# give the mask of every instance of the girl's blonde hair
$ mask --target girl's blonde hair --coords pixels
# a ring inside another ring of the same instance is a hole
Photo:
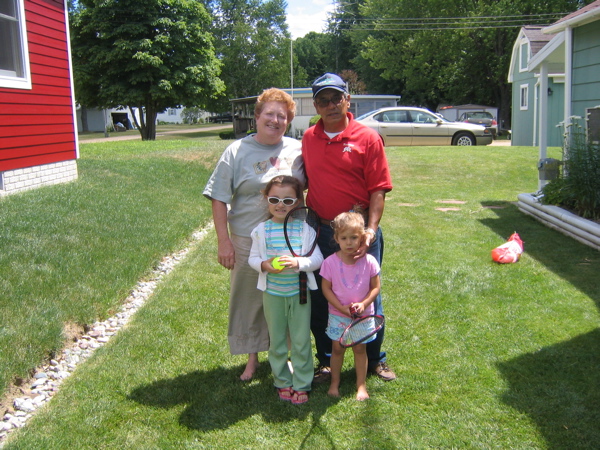
[[[360,237],[362,238],[365,233],[364,227],[365,223],[363,215],[357,212],[344,212],[334,218],[334,220],[330,223],[334,233],[334,238],[337,238],[338,235],[345,230],[349,229],[356,230]]]
[[[288,122],[290,122],[294,119],[296,111],[296,104],[292,97],[284,91],[276,88],[270,88],[264,90],[258,98],[255,107],[255,117],[258,118],[267,102],[278,102],[286,105]]]

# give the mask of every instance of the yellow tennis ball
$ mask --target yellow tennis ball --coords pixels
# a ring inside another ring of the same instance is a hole
[[[272,259],[272,267],[277,270],[280,270],[285,268],[281,263],[279,257]]]

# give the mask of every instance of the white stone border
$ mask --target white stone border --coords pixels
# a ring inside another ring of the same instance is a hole
[[[520,211],[533,217],[547,226],[575,239],[580,242],[597,250],[600,250],[600,224],[594,222],[580,217],[556,206],[542,204],[534,194],[518,194],[518,207]]]
[[[173,270],[177,264],[186,257],[193,244],[202,241],[214,225],[211,221],[206,227],[193,233],[192,238],[192,244],[186,248],[163,258],[156,269],[152,272],[148,279],[140,280],[122,305],[121,310],[114,316],[102,322],[97,322],[92,325],[90,331],[79,339],[71,346],[63,350],[61,354],[35,370],[35,374],[29,385],[21,388],[25,395],[17,398],[13,401],[13,410],[4,414],[0,424],[0,448],[4,446],[4,441],[9,433],[26,425],[27,420],[33,416],[37,409],[48,403],[58,390],[60,385],[76,368],[78,364],[86,360],[95,350],[108,342],[131,318],[153,293],[161,279]]]

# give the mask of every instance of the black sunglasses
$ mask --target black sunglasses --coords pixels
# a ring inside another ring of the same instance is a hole
[[[327,98],[319,97],[315,99],[315,103],[320,107],[326,107],[331,103],[332,103],[336,106],[342,102],[345,98],[346,97],[342,94],[339,94],[335,95],[331,96],[333,97]]]

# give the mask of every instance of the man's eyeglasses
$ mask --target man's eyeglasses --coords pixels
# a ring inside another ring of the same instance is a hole
[[[268,202],[273,205],[279,205],[277,204],[282,203],[286,206],[290,206],[294,205],[297,201],[299,199],[295,198],[285,198],[281,199],[277,197],[267,197]]]
[[[326,108],[330,103],[333,103],[335,107],[336,106],[340,104],[345,98],[345,96],[341,94],[337,94],[329,98],[319,97],[315,99],[315,103],[320,107]]]

